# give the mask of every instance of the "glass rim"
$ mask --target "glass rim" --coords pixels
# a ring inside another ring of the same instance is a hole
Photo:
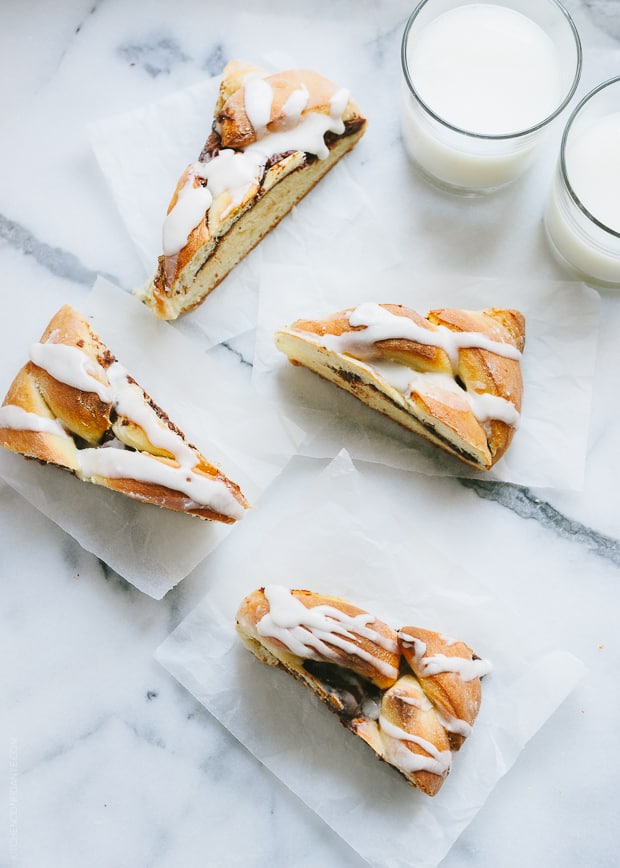
[[[498,141],[523,138],[543,128],[553,121],[566,107],[572,98],[577,88],[581,76],[582,64],[582,48],[580,36],[571,15],[559,0],[548,0],[564,17],[570,28],[574,39],[577,57],[576,67],[571,86],[559,106],[550,114],[536,124],[524,129],[509,133],[493,134],[478,133],[452,124],[433,111],[418,93],[414,85],[409,71],[407,59],[407,44],[410,31],[423,8],[433,0],[420,0],[409,17],[405,26],[401,43],[401,61],[402,69],[409,92],[432,118],[444,127],[472,139]]]
[[[620,238],[620,231],[611,228],[596,217],[582,202],[569,180],[566,162],[566,145],[574,122],[582,110],[597,94],[611,85],[620,83],[620,75],[602,82],[587,93],[574,108],[568,120],[563,133],[560,149],[560,170],[563,182],[569,195],[579,210],[594,224],[613,237]]]

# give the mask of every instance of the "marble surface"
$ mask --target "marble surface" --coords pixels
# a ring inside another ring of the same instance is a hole
[[[299,455],[264,494],[256,511],[177,587],[158,602],[139,592],[6,485],[0,482],[1,631],[5,664],[4,712],[0,719],[5,805],[0,842],[0,865],[39,868],[170,866],[340,866],[359,868],[365,861],[254,758],[154,659],[154,650],[254,545],[278,546],[270,530],[328,462]],[[367,192],[370,209],[416,280],[444,271],[458,276],[566,280],[548,251],[541,223],[542,203],[555,157],[559,128],[526,180],[492,199],[469,202],[427,188],[403,157],[398,125],[399,41],[410,6],[403,2],[260,2],[218,4],[66,0],[61,4],[7,0],[2,4],[0,230],[2,362],[0,384],[3,394],[25,349],[63,302],[81,306],[98,274],[129,290],[145,273],[93,155],[87,129],[92,122],[142,106],[218,73],[228,58],[286,57],[324,71],[353,90],[373,123],[347,164],[351,177]],[[533,629],[545,631],[549,647],[567,649],[585,663],[588,674],[535,735],[442,862],[442,868],[614,866],[620,843],[617,823],[615,738],[620,701],[617,689],[620,540],[617,384],[620,295],[603,293],[584,485],[580,490],[526,488],[499,482],[386,471],[360,464],[358,470],[407,509],[417,532],[495,590],[498,608],[520,609],[524,652]],[[569,2],[584,44],[584,72],[578,95],[620,67],[620,32],[615,4],[599,0]],[[246,337],[211,350],[235,377],[251,369],[251,341]]]

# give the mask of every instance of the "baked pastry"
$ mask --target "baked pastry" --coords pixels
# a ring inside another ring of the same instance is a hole
[[[481,311],[450,309],[433,310],[424,317],[402,305],[364,303],[355,308],[340,311],[323,320],[299,320],[277,332],[275,338],[277,346],[293,364],[302,365],[349,392],[368,405],[479,470],[488,470],[503,456],[519,424],[523,387],[520,360],[525,341],[525,319],[517,310],[488,309]]]
[[[248,504],[239,487],[214,466],[208,462],[120,364],[82,316],[69,306],[64,306],[53,317],[39,342],[30,347],[30,359],[21,369],[10,387],[0,411],[0,445],[13,452],[67,469],[80,479],[110,488],[141,501],[208,519],[231,523],[241,518]]]
[[[234,60],[224,70],[214,114],[213,129],[197,161],[190,164],[181,175],[169,206],[163,230],[163,252],[154,278],[135,292],[161,318],[170,320],[200,304],[250,250],[281,220],[364,134],[366,121],[345,90],[312,70],[291,70],[270,75],[264,69]]]
[[[370,614],[337,597],[272,585],[254,591],[242,601],[237,614],[237,629],[245,645],[263,663],[284,669],[303,683],[337,714],[344,726],[364,740],[380,758],[396,768],[409,783],[431,797],[438,792],[451,768],[453,755],[469,735],[480,706],[480,679],[491,670],[490,664],[476,656],[466,644],[430,631],[407,626],[397,631]]]

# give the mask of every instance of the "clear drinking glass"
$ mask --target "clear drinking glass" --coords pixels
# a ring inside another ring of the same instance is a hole
[[[545,226],[552,250],[563,265],[567,266],[572,273],[589,283],[620,289],[620,76],[601,84],[584,97],[570,116],[564,131],[556,173],[545,211]]]
[[[402,132],[404,144],[410,157],[430,180],[445,188],[472,195],[493,191],[515,180],[530,166],[542,137],[573,96],[581,74],[582,56],[580,39],[570,15],[557,0],[422,0],[411,14],[403,34],[401,54],[403,75]]]

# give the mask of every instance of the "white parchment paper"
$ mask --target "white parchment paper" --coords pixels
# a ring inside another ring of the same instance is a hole
[[[175,321],[175,328],[199,334],[204,345],[211,346],[255,328],[257,315],[259,274],[263,263],[291,261],[313,271],[319,259],[327,269],[341,260],[343,250],[356,261],[371,268],[396,262],[397,252],[386,231],[380,224],[363,190],[347,171],[345,159],[336,165],[320,183],[233,271],[205,300],[197,309]],[[98,121],[90,127],[90,136],[95,155],[122,219],[144,266],[144,281],[154,273],[161,251],[162,224],[179,177],[187,164],[197,159],[211,130],[213,110],[219,87],[219,76],[134,111]]]
[[[262,267],[260,303],[253,381],[262,394],[277,402],[286,414],[307,430],[301,452],[314,457],[333,457],[343,446],[356,458],[427,473],[498,480],[531,486],[578,490],[583,486],[599,319],[599,295],[581,283],[558,281],[521,281],[514,279],[480,279],[446,276],[418,279],[398,266],[378,273],[352,276],[344,271],[317,274],[287,266]],[[298,366],[292,366],[274,344],[274,331],[298,319],[322,318],[334,312],[366,301],[402,303],[424,314],[432,308],[452,306],[464,308],[515,307],[526,315],[526,346],[522,362],[524,395],[520,426],[507,453],[490,472],[481,474],[368,408],[342,390]]]
[[[122,364],[207,458],[241,486],[251,504],[255,505],[266,486],[276,477],[295,450],[295,428],[283,420],[278,410],[257,396],[233,355],[230,364],[221,363],[168,325],[155,319],[150,311],[130,295],[100,278],[80,309]],[[81,482],[67,472],[0,450],[0,475],[22,495],[90,551],[142,591],[158,599],[183,578],[238,526],[206,521],[137,502],[102,487]],[[43,321],[31,340],[37,342],[47,323]],[[28,347],[24,347],[24,363],[28,356]]]
[[[302,495],[293,510],[276,524],[255,548],[246,551],[234,571],[213,579],[208,595],[157,650],[158,660],[264,764],[372,865],[378,868],[434,868],[475,815],[501,777],[510,769],[529,738],[539,729],[585,673],[583,664],[569,653],[549,646],[545,637],[528,627],[527,642],[522,641],[527,601],[523,612],[500,603],[496,591],[463,571],[421,537],[388,488],[374,486],[343,451]],[[338,718],[289,675],[261,664],[242,646],[234,627],[236,609],[245,594],[269,582],[342,596],[395,626],[420,625],[462,638],[495,666],[483,683],[483,704],[472,735],[455,757],[452,773],[434,800],[409,787],[391,768],[377,760],[369,748],[338,724]]]

